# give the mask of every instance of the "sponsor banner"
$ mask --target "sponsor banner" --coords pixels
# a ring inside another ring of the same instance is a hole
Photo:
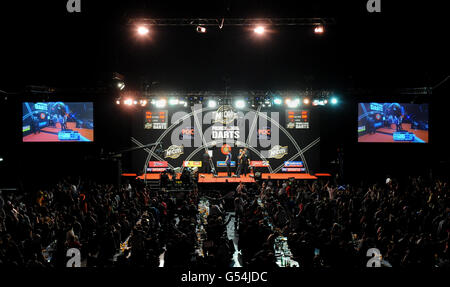
[[[282,168],[282,172],[304,172],[307,170],[304,168]]]
[[[284,167],[303,167],[303,162],[301,161],[285,161],[284,163]]]
[[[168,123],[168,112],[167,110],[164,110],[160,111],[146,111],[145,114],[145,123],[144,128],[147,129],[167,129]]]
[[[258,128],[257,137],[258,139],[263,140],[270,140],[271,138],[271,128],[269,127],[264,127],[259,129]]]
[[[225,167],[227,166],[225,161],[217,161],[217,167]],[[231,161],[231,162],[230,166],[233,167],[237,166],[236,165],[236,162],[235,161]]]
[[[285,126],[289,129],[309,129],[309,118],[308,111],[306,110],[287,110],[286,113],[287,119],[286,117],[287,126]]]
[[[287,153],[288,155],[288,148],[289,147],[285,146],[276,145],[269,150],[269,154],[268,158],[272,158],[279,159],[283,158]]]
[[[170,158],[175,159],[179,157],[180,155],[184,154],[184,147],[182,144],[181,146],[175,145],[171,145],[170,147],[165,150],[165,158]]]
[[[213,123],[220,123],[226,125],[230,124],[231,123],[236,119],[238,118],[237,114],[230,105],[223,105],[219,107],[215,113],[214,119]]]
[[[202,162],[200,161],[183,161],[183,167],[202,167]]]
[[[148,167],[151,168],[157,167],[161,168],[164,167],[168,167],[168,162],[166,161],[149,161],[148,163]]]
[[[163,172],[167,170],[167,168],[147,168],[147,172]]]
[[[267,161],[250,161],[250,166],[255,167],[269,167],[269,162]]]
[[[183,128],[182,129],[179,138],[181,140],[190,139],[194,138],[194,127],[185,127]]]
[[[240,134],[239,127],[237,126],[212,126],[212,131],[211,135],[212,139],[236,139],[240,138]]]

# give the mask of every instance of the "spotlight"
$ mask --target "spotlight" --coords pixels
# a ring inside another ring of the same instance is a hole
[[[317,34],[323,34],[324,32],[324,27],[323,25],[319,25],[314,28],[314,33]]]
[[[255,33],[260,35],[264,34],[265,30],[266,29],[262,26],[258,26],[254,28],[254,31]]]
[[[147,100],[143,99],[145,100],[140,100],[140,105],[142,106],[146,106],[147,104]]]
[[[306,97],[303,101],[304,104],[306,105],[310,103],[310,100],[307,98]]]
[[[217,106],[217,102],[214,100],[209,100],[208,103],[208,107],[211,108],[215,108]]]
[[[296,108],[300,105],[300,101],[297,97],[296,99],[286,99],[286,103],[289,108]]]
[[[179,100],[176,98],[171,98],[172,99],[169,99],[168,103],[170,104],[168,105],[174,106],[172,105],[177,105],[179,104]]]
[[[323,106],[327,104],[328,102],[327,100],[315,99],[312,104],[314,105],[312,106]]]
[[[197,26],[196,31],[199,33],[206,33],[206,28],[202,26]]]
[[[0,156],[0,162],[4,161],[3,160],[2,156],[1,158]]]
[[[118,81],[117,86],[120,90],[123,90],[125,88],[125,84],[123,82],[119,82]]]
[[[243,109],[245,106],[245,101],[243,100],[236,100],[235,105],[235,107],[239,109]]]
[[[136,105],[138,103],[137,100],[134,100],[133,104]]]
[[[129,98],[130,99],[126,99],[124,102],[125,105],[127,105],[131,106],[133,102],[133,100]]]
[[[137,31],[137,32],[140,36],[144,36],[148,34],[149,33],[149,29],[145,26],[142,25],[138,26]]]
[[[274,98],[273,102],[275,103],[273,104],[280,105],[282,104],[282,99],[280,98]]]
[[[116,100],[116,104],[119,105],[120,105],[120,100]]]
[[[157,108],[164,108],[166,105],[167,101],[164,99],[160,99],[156,101],[155,104]]]
[[[331,99],[331,104],[335,105],[336,104],[338,103],[338,99],[334,97],[332,98]]]

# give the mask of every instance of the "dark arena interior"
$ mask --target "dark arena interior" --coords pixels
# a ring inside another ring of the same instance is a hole
[[[95,268],[146,268],[177,286],[186,283],[248,283],[276,285],[280,270],[289,270],[294,279],[308,271],[351,270],[402,270],[407,269],[438,270],[450,268],[450,212],[448,127],[449,87],[448,23],[444,9],[428,2],[358,1],[120,1],[79,1],[41,1],[2,4],[0,101],[1,133],[0,166],[0,272],[9,268],[44,268],[51,271],[69,267]],[[209,269],[210,280],[200,274]],[[228,270],[234,273],[217,273],[213,270]]]

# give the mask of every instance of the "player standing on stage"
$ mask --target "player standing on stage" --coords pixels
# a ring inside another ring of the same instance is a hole
[[[246,148],[245,147],[242,153],[242,168],[244,176],[246,176],[248,172],[250,164],[249,160],[248,149]]]
[[[243,149],[241,149],[239,150],[238,161],[237,159],[238,165],[236,171],[236,176],[239,177],[240,177],[241,171],[242,173],[243,163],[242,159],[243,157]]]
[[[231,148],[230,148],[227,155],[226,156],[226,160],[225,160],[227,168],[227,173],[228,177],[231,177],[231,167],[230,169],[231,163],[231,159],[232,157],[231,152]]]
[[[203,173],[210,173],[210,156],[207,149],[204,153],[203,156],[202,165],[203,169]]]

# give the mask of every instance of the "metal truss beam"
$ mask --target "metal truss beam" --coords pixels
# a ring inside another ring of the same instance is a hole
[[[305,26],[328,25],[332,25],[336,23],[335,18],[130,18],[127,24],[133,25],[137,24],[155,26],[199,26],[197,25],[206,26],[217,26],[220,28],[224,26],[250,26],[259,25],[282,26]]]

